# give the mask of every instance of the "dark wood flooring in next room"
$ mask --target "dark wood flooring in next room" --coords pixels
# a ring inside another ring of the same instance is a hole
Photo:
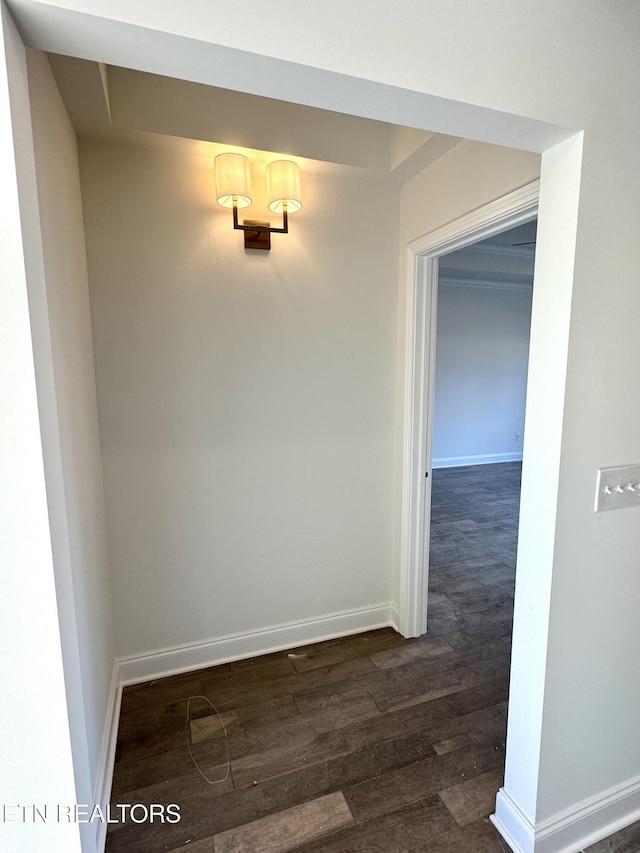
[[[123,696],[112,797],[113,804],[179,804],[181,821],[111,824],[108,832],[107,853],[286,853],[506,853],[508,848],[488,820],[503,776],[520,466],[510,463],[434,472],[433,487],[429,636],[408,642],[388,628],[125,688]],[[637,851],[640,847],[597,846],[593,851]]]

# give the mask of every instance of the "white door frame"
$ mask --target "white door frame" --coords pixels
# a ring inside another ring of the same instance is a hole
[[[435,361],[439,256],[464,247],[533,219],[537,215],[540,181],[536,180],[412,242],[407,246],[405,385],[403,467],[399,608],[399,631],[405,637],[419,636],[427,632],[428,561],[431,496]]]

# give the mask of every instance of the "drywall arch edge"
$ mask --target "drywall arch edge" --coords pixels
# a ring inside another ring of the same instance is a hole
[[[98,6],[89,0],[3,0],[9,8],[28,47],[223,88],[469,139],[540,153],[570,137],[576,130],[546,121],[477,105],[350,75],[203,40],[201,32],[186,33],[187,29],[178,17],[171,31],[160,31],[153,13],[153,3],[148,3],[146,12],[140,3],[135,10],[122,5],[106,14],[97,14]]]

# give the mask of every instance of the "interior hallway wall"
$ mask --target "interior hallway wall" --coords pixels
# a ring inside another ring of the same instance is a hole
[[[289,235],[273,235],[271,253],[245,253],[241,234],[232,228],[231,213],[215,204],[211,158],[198,142],[167,151],[81,141],[80,152],[99,407],[119,655],[134,655],[390,602],[393,552],[393,447],[397,265],[397,193],[387,182],[352,180],[343,173],[309,162],[302,172],[303,210],[291,218]]]
[[[434,425],[432,456],[433,468],[518,460],[522,457],[532,293],[531,289],[504,286],[449,284],[441,278],[438,285]]]
[[[79,746],[71,733],[73,713],[78,714],[79,691],[69,695],[68,670],[61,646],[67,632],[59,617],[51,538],[52,524],[48,513],[44,455],[49,436],[36,386],[37,356],[33,349],[36,336],[44,350],[49,340],[38,195],[25,47],[6,9],[0,3],[0,182],[1,218],[0,265],[2,272],[0,323],[0,398],[3,406],[0,421],[0,564],[2,568],[2,594],[0,598],[0,681],[3,689],[0,704],[0,788],[3,804],[61,802],[73,802],[77,791],[84,790],[89,776],[86,749],[83,762],[75,762]],[[14,820],[0,822],[0,847],[25,853],[80,853],[81,841],[78,824],[27,824]]]
[[[98,775],[105,721],[109,719],[113,698],[110,694],[115,652],[114,625],[108,559],[89,300],[76,138],[44,54],[28,51],[29,84],[43,250],[49,340],[36,347],[39,400],[44,441],[48,499],[56,575],[56,583],[73,736],[87,752],[90,773],[78,792],[81,802],[93,802]],[[53,374],[47,373],[50,358]],[[75,674],[76,656],[80,671]]]

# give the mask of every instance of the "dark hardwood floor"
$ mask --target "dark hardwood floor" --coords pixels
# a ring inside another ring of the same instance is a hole
[[[126,688],[123,696],[112,797],[115,804],[179,804],[180,822],[126,822],[109,826],[107,853],[160,853],[187,849],[191,853],[505,853],[509,850],[489,821],[503,774],[520,467],[512,463],[433,472],[429,635],[407,642],[389,628],[198,671]],[[595,847],[593,853],[639,850],[635,847]]]

